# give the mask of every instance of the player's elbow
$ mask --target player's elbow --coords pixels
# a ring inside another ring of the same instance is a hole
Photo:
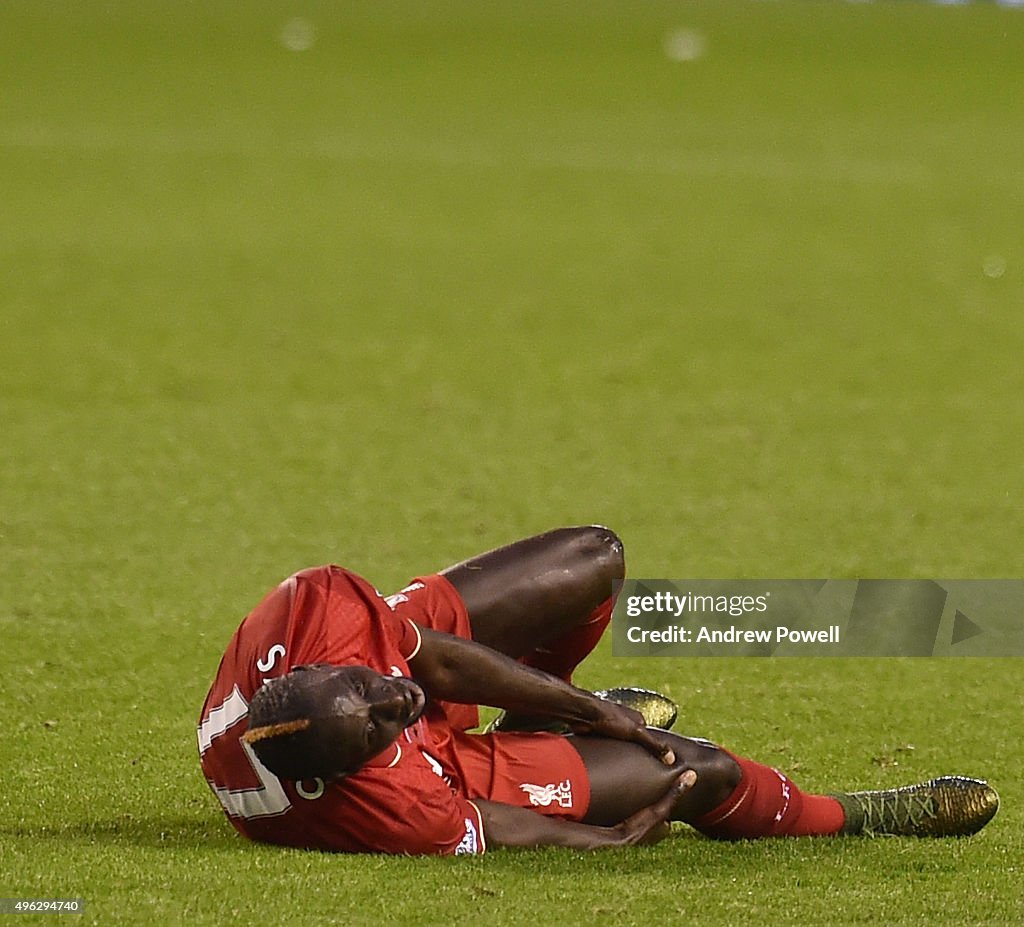
[[[434,698],[456,700],[451,698],[458,688],[460,676],[466,664],[465,642],[446,633],[421,628],[421,647],[415,657],[409,661],[410,669],[415,677]]]

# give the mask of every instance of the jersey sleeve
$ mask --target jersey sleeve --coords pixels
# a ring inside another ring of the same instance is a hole
[[[412,747],[406,745],[407,752],[401,763],[391,767],[365,768],[352,776],[331,785],[315,800],[307,802],[300,799],[294,808],[303,822],[303,845],[331,851],[384,853],[398,855],[478,855],[485,852],[486,846],[481,813],[474,803],[453,792],[444,779],[432,772]]]
[[[445,782],[429,772],[411,788],[397,786],[387,769],[358,775],[349,783],[340,785],[346,796],[347,816],[350,827],[354,823],[366,851],[410,855],[475,855],[485,853],[486,847],[481,814],[476,805],[452,792]]]

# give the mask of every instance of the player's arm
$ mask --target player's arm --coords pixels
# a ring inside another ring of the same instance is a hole
[[[433,697],[458,703],[482,704],[522,713],[547,716],[567,722],[576,733],[589,733],[638,743],[670,765],[675,760],[669,745],[651,736],[639,713],[598,698],[549,674],[517,662],[498,652],[475,642],[444,633],[420,628],[422,640],[419,650],[408,662],[413,675]]]
[[[485,835],[490,846],[525,847],[556,846],[580,850],[589,850],[655,843],[667,836],[669,830],[668,819],[678,799],[696,780],[696,774],[689,769],[679,779],[674,781],[666,793],[655,803],[638,811],[617,825],[606,827],[589,825],[546,816],[528,809],[490,801],[474,800],[481,814]]]

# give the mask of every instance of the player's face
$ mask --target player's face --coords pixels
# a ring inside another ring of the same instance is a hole
[[[324,713],[331,718],[330,728],[345,758],[345,772],[351,772],[383,751],[394,742],[404,728],[414,723],[424,711],[426,695],[418,684],[409,678],[384,676],[365,666],[320,666],[295,668],[320,674],[319,685]]]

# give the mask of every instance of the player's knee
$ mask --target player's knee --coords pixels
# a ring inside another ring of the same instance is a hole
[[[742,777],[742,771],[739,765],[732,756],[723,750],[716,748],[711,764],[715,780],[731,792],[738,786]]]
[[[573,555],[600,571],[602,575],[613,581],[622,579],[625,575],[624,545],[618,535],[611,529],[598,525],[574,527],[571,542]]]
[[[699,765],[696,769],[699,783],[702,787],[702,791],[712,806],[720,804],[737,788],[742,777],[742,771],[734,759],[726,752],[716,747],[701,752]]]
[[[742,777],[742,771],[736,762],[728,753],[706,740],[670,735],[677,759],[684,767],[693,769],[697,774],[697,780],[693,792],[699,803],[709,809],[721,804],[735,789]]]

